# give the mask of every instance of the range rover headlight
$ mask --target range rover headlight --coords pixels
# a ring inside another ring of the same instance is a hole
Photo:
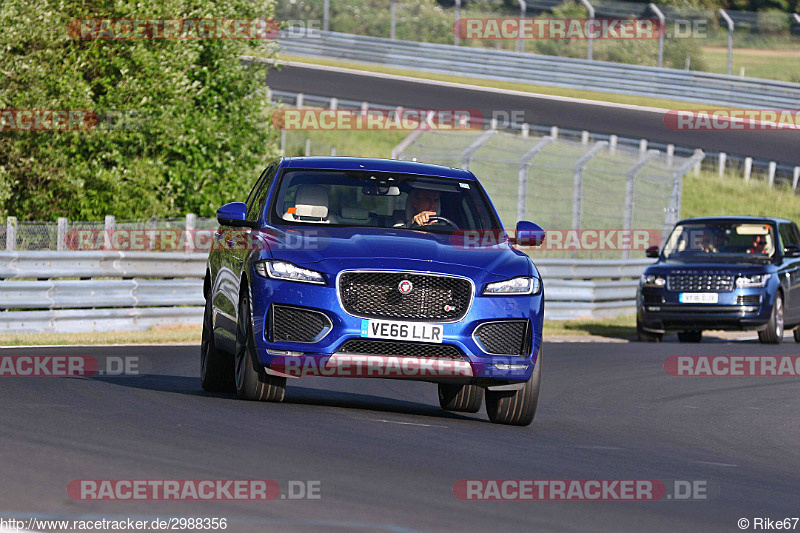
[[[764,287],[771,275],[769,274],[755,274],[757,275],[743,276],[745,275],[738,276],[735,283],[737,288],[747,288]]]
[[[523,276],[499,282],[490,283],[485,286],[483,291],[483,295],[535,295],[541,293],[541,282],[537,277]]]
[[[659,275],[650,274],[646,274],[641,276],[641,280],[640,282],[642,287],[664,288],[666,282],[665,278]]]
[[[321,273],[295,265],[285,261],[277,261],[273,260],[259,262],[255,264],[256,271],[260,276],[269,278],[282,280],[316,284],[325,284],[325,279]]]

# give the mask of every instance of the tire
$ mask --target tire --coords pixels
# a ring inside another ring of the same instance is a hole
[[[760,342],[766,344],[780,344],[784,333],[784,320],[783,299],[781,293],[779,292],[776,294],[770,319],[765,329],[758,332]]]
[[[523,388],[515,391],[492,391],[488,390],[485,392],[486,410],[490,420],[494,423],[509,425],[528,426],[534,419],[538,403],[541,381],[542,350],[540,350],[532,377],[525,384]]]
[[[447,411],[475,413],[481,409],[483,401],[483,389],[475,385],[438,384],[438,391],[439,401],[441,408]]]
[[[800,325],[793,330],[793,334],[795,342],[800,343]]]
[[[703,333],[702,330],[691,330],[689,331],[684,331],[678,332],[678,338],[681,343],[697,343],[701,342]]]
[[[210,298],[206,301],[203,322],[201,346],[201,366],[200,379],[203,390],[210,392],[233,392],[235,388],[234,361],[232,357],[216,348],[213,330],[212,316],[213,312]]]
[[[655,333],[644,330],[640,324],[637,317],[637,327],[636,325],[637,333],[637,337],[640,342],[662,342],[663,333]]]
[[[253,333],[249,296],[245,295],[241,298],[237,326],[235,362],[235,386],[238,397],[245,400],[277,402],[283,401],[285,394],[286,378],[268,375],[257,363],[255,344]],[[244,286],[242,290],[248,290]]]

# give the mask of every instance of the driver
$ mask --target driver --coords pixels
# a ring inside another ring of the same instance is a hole
[[[411,192],[408,198],[406,210],[406,218],[409,222],[409,224],[413,223],[422,226],[431,224],[430,218],[438,214],[440,206],[440,192],[435,190],[423,189],[414,188]]]
[[[766,236],[758,234],[754,236],[753,242],[751,248],[747,249],[747,253],[756,254],[767,254],[766,245]]]

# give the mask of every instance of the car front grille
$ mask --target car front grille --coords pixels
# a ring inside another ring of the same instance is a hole
[[[733,290],[733,275],[709,274],[677,274],[667,276],[667,287],[669,291],[711,292],[729,292]]]
[[[472,285],[468,279],[450,276],[397,272],[344,272],[339,279],[339,293],[344,310],[353,315],[368,318],[378,318],[401,319],[411,321],[443,321],[447,322],[460,320],[466,313],[471,303],[472,295]],[[400,284],[407,281],[411,283],[411,290],[406,294],[400,293]]]
[[[740,305],[757,305],[761,303],[761,295],[756,294],[754,295],[741,295],[737,296],[736,304]]]
[[[355,339],[347,341],[336,353],[410,357],[428,357],[462,359],[462,353],[456,346],[445,344],[418,343],[405,341],[398,341]]]
[[[289,342],[310,343],[317,342],[331,330],[332,325],[327,316],[320,312],[295,307],[280,305],[273,305],[271,316],[271,336],[267,336],[273,342]]]
[[[506,355],[525,355],[529,344],[528,320],[519,320],[513,321],[509,320],[507,321],[501,321],[485,323],[478,326],[475,331],[474,335],[487,353]]]

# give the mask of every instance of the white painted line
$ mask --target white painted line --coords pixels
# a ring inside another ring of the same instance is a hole
[[[699,461],[693,461],[698,464],[702,464],[714,466],[729,467],[738,467],[738,465],[726,463],[713,462]]]
[[[427,427],[436,427],[447,428],[447,426],[439,425],[427,424],[413,423],[407,422],[393,421],[382,419],[368,419],[368,420],[394,424],[414,426]]]
[[[386,79],[411,82],[443,87],[468,89],[485,92],[549,100],[561,102],[585,104],[616,109],[624,109],[645,112],[656,113],[662,116],[668,109],[617,103],[594,100],[544,94],[474,85],[462,83],[449,82],[401,75],[367,71],[348,68],[280,60],[275,63],[290,66],[294,66],[311,69],[321,70]],[[261,59],[248,56],[241,56],[245,59]]]
[[[583,449],[596,450],[621,450],[624,448],[612,446],[583,445],[576,445],[575,448]]]
[[[685,408],[695,409],[699,409],[699,407],[695,406],[682,406]]]

